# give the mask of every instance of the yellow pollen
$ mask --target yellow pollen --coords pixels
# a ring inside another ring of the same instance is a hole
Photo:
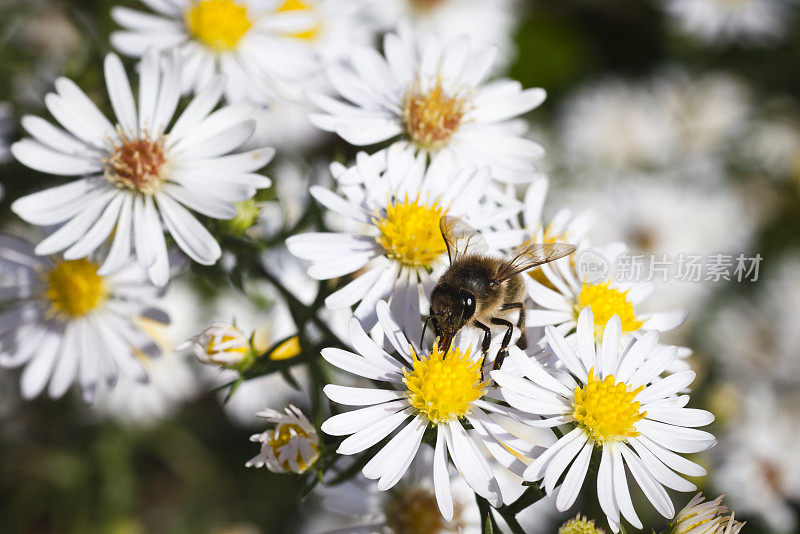
[[[119,133],[120,142],[112,147],[111,156],[103,160],[105,167],[104,175],[107,180],[118,187],[147,194],[151,194],[160,186],[164,179],[164,168],[166,161],[163,136],[156,140],[151,140],[148,135],[140,139],[128,139],[120,128]]]
[[[233,49],[244,35],[250,30],[253,24],[248,16],[246,6],[232,0],[201,0],[192,2],[191,7],[185,12],[185,22],[191,34],[209,48],[221,52]]]
[[[76,318],[84,316],[98,307],[108,298],[108,291],[103,277],[97,274],[98,266],[86,259],[79,259],[61,262],[43,276],[47,285],[46,296],[50,300],[52,307],[51,311],[56,315],[60,314],[69,318]]]
[[[594,520],[588,520],[587,516],[582,516],[580,513],[574,518],[569,520],[560,526],[558,530],[558,534],[604,534],[604,529],[595,526]]]
[[[630,437],[634,437],[640,435],[634,425],[645,416],[646,412],[640,413],[640,403],[633,400],[645,386],[630,390],[625,382],[615,383],[615,378],[611,374],[601,381],[596,378],[593,367],[589,373],[587,384],[582,388],[576,387],[574,394],[574,411],[572,415],[586,433],[597,442],[612,441],[623,441]]]
[[[420,359],[412,349],[413,367],[412,371],[404,370],[404,382],[407,388],[406,395],[411,405],[419,412],[423,414],[434,424],[444,422],[463,417],[469,412],[472,403],[480,398],[485,392],[486,383],[481,381],[481,370],[482,358],[474,361],[470,358],[470,351],[462,352],[457,348],[449,350],[446,354],[440,351],[436,344],[430,355]]]
[[[286,360],[295,357],[301,353],[301,348],[298,336],[293,336],[280,344],[274,349],[270,355],[270,360]]]
[[[295,11],[315,11],[315,7],[313,3],[306,0],[287,0],[279,7],[278,12]],[[301,31],[289,34],[290,37],[308,40],[315,40],[318,36],[320,31],[321,21],[318,20],[315,24],[306,30]],[[316,18],[319,19],[318,15]]]
[[[615,315],[619,316],[623,333],[636,331],[642,327],[643,322],[636,317],[632,303],[627,300],[627,291],[622,291],[610,287],[611,280],[597,284],[584,283],[578,297],[578,301],[575,307],[576,318],[585,307],[590,306],[594,317],[596,335],[601,334],[607,322]]]
[[[441,218],[444,214],[444,209],[435,203],[430,206],[420,204],[418,198],[410,202],[407,195],[402,203],[391,204],[387,208],[385,217],[375,217],[374,222],[380,231],[380,235],[376,239],[386,252],[387,256],[408,266],[429,268],[434,260],[446,251],[446,245],[440,231],[439,225]]]
[[[403,120],[408,134],[411,138],[421,149],[437,150],[446,144],[458,128],[467,110],[467,99],[462,96],[447,94],[442,87],[441,80],[437,79],[435,86],[426,92],[421,91],[419,82],[406,94],[403,113]]]
[[[271,436],[268,442],[276,458],[280,458],[280,450],[294,439],[300,439],[307,440],[315,453],[318,453],[318,446],[310,439],[309,434],[298,425],[289,423],[278,425],[272,432]],[[300,469],[301,473],[307,470],[310,465],[305,462],[299,450],[295,459]],[[281,465],[286,471],[290,471],[291,467],[287,458]]]
[[[459,524],[460,507],[456,506],[454,513],[454,524],[448,525],[438,508],[435,493],[425,488],[410,488],[392,491],[384,509],[384,513],[389,531],[395,534],[442,534],[448,532],[460,532]]]

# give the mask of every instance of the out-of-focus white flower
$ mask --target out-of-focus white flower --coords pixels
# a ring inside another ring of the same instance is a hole
[[[206,329],[175,347],[176,352],[191,349],[197,358],[203,363],[228,368],[237,367],[251,352],[251,346],[247,336],[233,325],[215,321]]]
[[[574,518],[570,519],[562,524],[558,529],[558,534],[605,534],[605,531],[601,528],[595,526],[594,520],[589,520],[586,516],[582,516],[580,513]]]
[[[792,0],[666,0],[663,5],[681,31],[706,43],[768,44],[773,42],[784,35],[789,20],[793,17],[795,7]]]
[[[61,251],[68,260],[85,257],[100,247],[113,232],[113,242],[98,273],[110,274],[125,266],[134,250],[139,264],[157,285],[165,285],[169,278],[169,260],[164,235],[165,229],[188,256],[204,266],[215,263],[222,253],[218,242],[187,208],[214,219],[230,219],[236,216],[235,203],[254,197],[257,189],[270,186],[269,178],[253,173],[271,160],[274,150],[266,148],[231,154],[249,138],[254,128],[249,106],[230,106],[211,113],[222,94],[224,79],[215,76],[165,133],[178,104],[180,64],[175,53],[164,62],[152,49],[141,63],[138,108],[120,58],[112,53],[105,60],[106,85],[118,122],[115,127],[73,82],[63,77],[56,81],[57,93],[46,96],[47,107],[66,131],[40,118],[27,115],[21,123],[33,137],[15,143],[10,150],[20,162],[37,171],[83,178],[15,200],[11,208],[26,221],[40,226],[63,225],[36,246],[36,254],[46,255]]]
[[[565,475],[556,499],[557,510],[564,511],[574,503],[584,482],[593,450],[598,446],[603,450],[597,478],[598,499],[613,531],[619,531],[621,515],[640,530],[643,526],[634,509],[629,492],[625,466],[629,469],[647,498],[664,517],[672,518],[675,510],[664,486],[679,491],[692,491],[696,486],[677,475],[675,471],[692,476],[701,476],[706,473],[702,467],[676,454],[703,451],[715,444],[714,435],[694,428],[712,423],[713,415],[707,411],[687,408],[688,395],[677,395],[695,379],[695,373],[690,370],[679,371],[663,379],[659,378],[677,356],[677,347],[658,348],[658,333],[651,331],[627,346],[621,344],[621,323],[619,317],[613,316],[605,326],[601,342],[596,349],[594,318],[591,309],[585,308],[577,320],[576,349],[553,327],[546,327],[547,341],[563,369],[557,370],[544,366],[515,347],[509,352],[514,365],[525,377],[508,370],[491,371],[491,375],[501,388],[502,397],[513,407],[530,414],[544,417],[537,425],[553,427],[568,424],[574,428],[534,460],[525,470],[524,479],[531,481],[544,479],[544,486],[549,495],[553,493],[560,478]]]
[[[656,81],[656,85],[660,90],[659,97],[672,113],[678,135],[677,140],[682,157],[708,157],[731,149],[731,141],[742,135],[751,111],[750,96],[746,86],[740,79],[725,73],[713,73],[697,78],[681,72],[671,73],[664,79]]]
[[[110,38],[112,45],[122,53],[136,57],[144,57],[148,49],[177,50],[184,59],[179,88],[185,93],[190,91],[201,92],[217,74],[225,74],[224,92],[229,102],[249,101],[263,104],[269,96],[296,94],[295,86],[317,68],[315,53],[309,43],[324,26],[315,7],[325,1],[297,0],[262,2],[255,0],[193,0],[180,2],[144,1],[156,14],[142,12],[123,7],[112,8],[112,16],[125,30],[113,33]]]
[[[60,258],[36,256],[32,244],[9,236],[0,236],[0,266],[2,270],[2,301],[7,307],[0,317],[0,366],[11,367],[26,366],[21,376],[21,392],[24,398],[32,398],[40,394],[49,383],[48,392],[53,399],[62,396],[73,382],[79,382],[85,402],[93,402],[100,382],[113,386],[120,374],[141,382],[147,381],[146,370],[136,353],[149,357],[160,357],[161,349],[137,323],[138,318],[145,317],[165,323],[170,320],[165,313],[151,306],[161,291],[149,284],[145,273],[135,264],[130,263],[113,275],[98,275],[99,266],[91,259],[64,260]]]
[[[285,414],[269,409],[260,412],[255,415],[266,419],[268,423],[275,423],[274,428],[268,429],[262,433],[251,436],[251,441],[261,443],[260,453],[246,463],[247,467],[261,467],[266,465],[271,472],[284,473],[292,472],[300,475],[314,464],[319,456],[319,437],[314,427],[300,410],[293,405],[289,405],[285,410]]]
[[[463,35],[469,35],[482,45],[498,47],[498,62],[504,67],[514,59],[513,33],[520,18],[519,13],[522,8],[518,0],[406,0],[371,0],[371,7],[375,17],[385,28],[394,28],[398,20],[408,20],[418,35],[437,36],[446,41],[455,39]]]
[[[325,280],[357,273],[353,280],[326,299],[326,305],[336,310],[358,303],[354,314],[370,330],[376,321],[375,303],[388,298],[396,315],[412,337],[419,339],[422,292],[428,293],[440,271],[448,265],[445,243],[440,231],[440,220],[444,214],[463,218],[482,232],[494,249],[520,243],[507,240],[509,232],[491,232],[492,226],[509,219],[520,206],[497,206],[487,200],[489,178],[486,173],[468,169],[458,170],[449,158],[442,157],[426,167],[425,156],[406,146],[395,145],[381,155],[369,157],[362,153],[356,159],[360,162],[350,170],[332,167],[345,198],[318,186],[311,187],[311,194],[325,207],[355,223],[355,231],[336,233],[309,233],[292,236],[286,241],[290,252],[298,257],[312,262],[307,273],[314,279]]]
[[[729,430],[720,437],[719,460],[712,470],[713,484],[717,490],[726,492],[730,503],[739,513],[760,518],[772,532],[787,533],[796,531],[798,521],[792,503],[800,499],[800,443],[797,439],[797,430],[800,419],[796,397],[777,398],[774,392],[762,387],[755,387],[744,393],[743,409],[739,415],[729,422]]]
[[[430,475],[434,451],[425,447],[413,461],[406,476],[393,488],[384,492],[378,491],[374,484],[362,477],[356,477],[339,485],[318,487],[316,494],[320,497],[323,514],[317,514],[305,530],[309,534],[344,532],[377,532],[443,534],[455,533],[462,534],[478,534],[482,532],[481,518],[476,504],[474,494],[467,484],[452,469],[449,476],[454,503],[454,515],[452,521],[445,521],[438,508],[433,481]]]
[[[734,513],[728,515],[729,509],[722,504],[723,496],[719,496],[713,501],[706,502],[702,494],[698,492],[682,510],[678,512],[671,526],[673,534],[738,534],[745,524],[734,520]]]
[[[140,382],[123,377],[113,389],[100,388],[95,409],[101,414],[111,417],[125,424],[138,427],[155,425],[161,420],[174,414],[184,402],[191,400],[200,392],[198,379],[190,363],[181,355],[176,354],[172,349],[173,341],[169,338],[170,328],[147,320],[139,320],[138,325],[153,338],[162,349],[163,355],[156,359],[141,359],[148,375],[147,382]]]
[[[378,480],[377,489],[384,491],[394,487],[403,477],[417,454],[425,431],[432,427],[436,434],[433,468],[434,493],[443,517],[450,522],[455,515],[448,464],[448,455],[461,476],[474,491],[498,508],[503,502],[503,496],[492,468],[473,440],[481,441],[499,465],[520,475],[526,466],[518,457],[536,457],[541,448],[514,436],[488,414],[501,414],[516,419],[516,413],[491,400],[491,390],[481,381],[483,360],[479,350],[457,339],[445,355],[435,344],[431,351],[419,349],[414,340],[408,340],[392,316],[387,303],[381,300],[376,306],[381,328],[397,354],[396,358],[383,350],[368,336],[355,317],[350,322],[350,341],[358,354],[329,347],[321,353],[325,360],[346,372],[381,383],[380,386],[354,387],[329,384],[324,389],[325,394],[335,403],[363,407],[333,416],[324,422],[321,429],[330,435],[349,436],[340,443],[337,453],[349,455],[360,453],[400,429],[365,465],[362,472],[369,479]],[[477,433],[471,436],[462,425],[470,423]]]
[[[566,163],[571,166],[581,168],[592,168],[599,165],[613,169],[660,166],[671,160],[676,148],[677,136],[668,107],[661,105],[653,91],[644,86],[611,79],[582,89],[569,99],[562,110],[560,121],[560,135]]]
[[[31,48],[42,54],[41,61],[45,61],[53,65],[62,65],[76,50],[81,42],[81,33],[72,21],[66,9],[51,4],[45,9],[41,9],[34,15],[26,18],[25,23],[20,26],[19,39],[19,44],[27,48]]]
[[[311,116],[312,122],[323,130],[335,132],[352,145],[363,146],[396,139],[395,145],[407,146],[429,155],[434,163],[444,156],[460,167],[476,168],[489,167],[493,178],[508,182],[524,182],[529,180],[536,159],[545,152],[541,146],[523,137],[526,129],[524,122],[514,119],[538,106],[545,98],[545,91],[539,88],[523,90],[518,82],[507,79],[487,81],[496,53],[494,49],[476,49],[466,36],[444,43],[414,35],[408,27],[401,26],[400,33],[389,33],[384,40],[385,57],[372,48],[359,48],[351,55],[349,64],[339,63],[329,66],[328,73],[330,81],[347,103],[321,94],[310,95],[323,112]]]
[[[793,120],[783,117],[778,119],[768,119],[755,122],[747,136],[742,148],[744,155],[757,170],[766,173],[771,177],[779,179],[793,179],[800,186],[800,124]]]

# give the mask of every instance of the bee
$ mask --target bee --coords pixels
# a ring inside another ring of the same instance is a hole
[[[567,256],[575,250],[576,246],[564,243],[530,244],[518,247],[510,259],[500,258],[487,255],[488,246],[482,236],[470,226],[456,217],[445,216],[440,219],[440,230],[446,244],[450,265],[438,280],[431,293],[429,316],[425,323],[431,322],[435,334],[439,339],[440,350],[447,351],[454,337],[462,327],[471,324],[484,331],[481,348],[484,355],[488,352],[491,340],[491,326],[506,328],[493,368],[498,369],[506,356],[515,325],[522,330],[518,345],[523,349],[527,347],[524,330],[525,316],[524,299],[527,291],[522,273],[541,265]],[[518,318],[515,324],[506,318],[518,309]]]

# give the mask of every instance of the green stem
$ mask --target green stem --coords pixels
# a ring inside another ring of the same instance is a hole
[[[501,515],[503,510],[504,510],[515,516],[523,510],[534,504],[546,496],[546,492],[540,486],[539,482],[536,482],[528,487],[522,495],[517,500],[510,504],[501,508]]]
[[[525,531],[517,520],[514,513],[512,513],[507,507],[502,507],[497,510],[500,515],[506,523],[513,534],[525,534]]]

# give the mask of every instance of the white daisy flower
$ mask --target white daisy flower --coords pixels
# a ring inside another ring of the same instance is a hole
[[[729,509],[722,504],[723,496],[719,496],[713,501],[705,502],[702,493],[697,493],[682,510],[677,513],[672,524],[673,534],[737,534],[744,528],[744,523],[735,521],[733,512],[728,515]]]
[[[422,43],[415,38],[406,26],[400,32],[388,34],[384,40],[385,58],[372,48],[359,48],[351,55],[349,64],[337,63],[328,68],[328,77],[345,102],[320,94],[312,94],[311,98],[324,112],[310,116],[313,122],[323,130],[335,132],[348,142],[359,147],[391,140],[430,155],[433,162],[446,154],[461,166],[491,168],[492,177],[505,182],[524,182],[529,180],[536,159],[545,152],[541,146],[523,137],[526,127],[523,121],[512,120],[533,109],[545,100],[545,91],[539,88],[523,90],[519,82],[507,79],[486,81],[497,52],[491,48],[475,49],[467,37],[443,43],[431,38]]]
[[[111,9],[112,18],[125,29],[113,33],[110,38],[112,45],[123,54],[142,58],[148,49],[167,50],[177,49],[184,61],[180,80],[182,93],[202,91],[217,74],[226,75],[225,94],[229,102],[247,101],[263,103],[271,96],[296,92],[292,87],[318,68],[314,52],[307,44],[322,28],[316,5],[326,4],[325,0],[178,0],[142,0],[155,14],[119,7]]]
[[[234,367],[241,362],[251,351],[251,346],[248,337],[235,326],[214,320],[209,328],[176,346],[175,351],[192,350],[198,360],[206,364],[229,368]]]
[[[48,385],[48,395],[53,398],[61,397],[74,381],[80,383],[85,402],[93,402],[99,383],[104,380],[111,387],[120,374],[141,382],[147,381],[147,375],[139,356],[158,357],[161,353],[159,347],[137,322],[139,318],[146,317],[165,323],[169,321],[165,313],[150,306],[161,291],[147,283],[146,274],[135,264],[129,264],[114,275],[100,276],[98,263],[86,258],[71,260],[37,256],[31,244],[9,236],[0,236],[0,266],[3,272],[0,289],[0,301],[5,309],[0,315],[0,366],[10,368],[26,366],[21,375],[21,394],[28,399],[38,396]]]
[[[436,279],[436,274],[448,266],[446,246],[439,227],[441,217],[446,214],[462,218],[483,233],[494,247],[503,248],[519,244],[522,232],[502,230],[493,233],[489,228],[507,220],[519,210],[519,205],[497,206],[486,200],[489,179],[487,173],[471,170],[457,170],[450,159],[443,157],[426,167],[425,154],[416,153],[411,147],[395,146],[370,158],[361,152],[356,166],[348,170],[334,166],[332,170],[342,189],[343,198],[319,186],[310,187],[311,195],[331,211],[353,223],[354,230],[337,233],[308,233],[290,237],[286,242],[290,252],[298,257],[312,262],[307,274],[318,280],[332,279],[358,273],[355,278],[325,300],[328,308],[339,309],[357,304],[355,314],[369,330],[376,323],[375,304],[382,299],[389,299],[396,314],[412,336],[421,329],[421,291],[428,295]]]
[[[266,465],[270,471],[278,473],[303,473],[315,463],[319,456],[319,437],[314,427],[302,412],[292,404],[285,408],[285,414],[269,409],[255,414],[275,424],[274,428],[269,429],[262,433],[251,436],[251,441],[261,443],[261,449],[259,454],[247,462],[245,466],[259,468]]]
[[[667,0],[663,6],[683,32],[707,43],[767,44],[776,40],[784,35],[788,22],[794,14],[794,6],[792,0]]]
[[[571,348],[567,340],[552,327],[546,329],[547,340],[564,370],[550,370],[517,349],[510,353],[514,366],[526,376],[503,370],[491,372],[491,376],[500,385],[503,398],[512,406],[530,414],[545,417],[538,425],[551,427],[567,425],[573,428],[536,459],[524,472],[524,479],[531,481],[543,479],[546,492],[552,495],[561,476],[566,474],[556,499],[557,510],[564,511],[574,503],[584,482],[593,450],[598,447],[602,452],[597,481],[598,499],[612,529],[616,533],[620,527],[620,514],[638,529],[643,527],[632,505],[625,472],[626,465],[648,499],[664,517],[672,518],[675,511],[664,486],[679,491],[692,491],[696,487],[673,472],[700,477],[706,473],[702,467],[676,454],[699,452],[715,445],[714,435],[691,427],[705,426],[713,421],[713,414],[703,410],[684,408],[690,397],[676,395],[694,381],[695,373],[690,370],[681,371],[662,379],[658,378],[677,356],[677,347],[657,350],[657,332],[649,332],[637,341],[621,347],[621,321],[616,315],[606,324],[599,348],[595,348],[595,320],[588,308],[581,312],[577,327],[577,352]]]
[[[23,197],[12,204],[12,209],[27,222],[43,226],[63,224],[36,247],[36,254],[46,255],[62,251],[67,261],[85,257],[100,247],[113,231],[113,242],[98,274],[105,276],[125,266],[134,249],[137,260],[157,285],[164,285],[170,276],[164,229],[190,258],[204,265],[214,264],[221,254],[220,245],[187,208],[216,219],[231,219],[237,215],[234,203],[252,198],[258,188],[270,186],[270,180],[254,172],[271,160],[274,150],[266,148],[231,154],[251,136],[254,127],[249,106],[230,106],[211,113],[222,94],[224,79],[215,77],[194,99],[167,132],[178,102],[180,67],[174,54],[163,63],[153,50],[142,60],[137,106],[120,58],[112,53],[105,60],[106,85],[118,122],[115,127],[73,82],[63,77],[56,80],[56,92],[46,96],[46,106],[66,131],[38,117],[24,116],[22,125],[33,137],[15,143],[10,150],[20,162],[37,171],[68,176],[83,175],[78,180]]]
[[[448,455],[460,474],[473,491],[498,508],[504,501],[495,473],[474,440],[481,440],[497,462],[514,473],[521,474],[526,466],[517,456],[535,457],[541,449],[511,434],[488,413],[500,414],[519,419],[514,409],[504,407],[490,400],[492,391],[482,379],[482,359],[478,350],[458,340],[445,355],[435,344],[431,351],[424,351],[408,340],[391,314],[388,303],[382,301],[376,304],[380,325],[397,354],[396,358],[387,353],[368,336],[355,317],[350,321],[350,340],[358,354],[334,348],[323,349],[322,356],[329,363],[352,374],[381,383],[378,387],[353,387],[328,384],[323,391],[333,402],[362,408],[335,415],[324,422],[321,429],[332,436],[347,436],[336,449],[339,454],[350,455],[360,453],[383,440],[400,428],[363,468],[362,473],[369,479],[378,480],[377,489],[384,491],[394,487],[402,478],[418,452],[423,436],[429,428],[436,434],[433,467],[434,492],[442,515],[448,521],[455,517],[448,466]],[[476,433],[470,436],[463,425],[468,421]]]
[[[399,20],[408,20],[418,35],[436,35],[446,41],[452,40],[464,35],[469,35],[482,45],[498,47],[499,62],[505,66],[514,59],[513,33],[520,19],[521,6],[517,0],[495,0],[488,2],[476,0],[371,0],[375,18],[386,28],[394,28]]]
[[[687,314],[681,310],[667,312],[643,313],[640,306],[653,290],[653,284],[639,281],[626,282],[618,281],[610,270],[617,262],[617,257],[627,249],[620,242],[604,247],[592,247],[586,242],[576,250],[571,260],[541,266],[539,275],[526,277],[528,292],[538,309],[529,310],[526,314],[526,323],[529,328],[553,326],[564,335],[574,330],[581,312],[590,307],[593,313],[595,333],[599,338],[607,322],[614,316],[619,317],[624,341],[648,331],[668,332],[681,325]],[[684,358],[692,352],[682,347],[678,357]]]

